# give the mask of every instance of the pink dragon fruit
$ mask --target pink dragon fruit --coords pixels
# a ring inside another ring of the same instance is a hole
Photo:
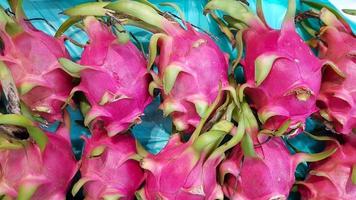
[[[226,133],[231,130],[232,124],[225,130],[214,130],[214,126],[211,131],[202,134],[195,140],[191,138],[188,142],[184,143],[181,142],[179,134],[172,135],[168,143],[161,152],[156,155],[148,154],[141,160],[141,167],[145,169],[146,181],[144,188],[139,193],[140,197],[145,200],[166,199],[174,199],[179,200],[192,199],[201,200],[206,199],[208,200],[223,199],[223,194],[220,185],[217,183],[216,176],[217,167],[223,158],[220,154],[214,154],[214,149],[221,141]]]
[[[319,93],[321,77],[322,62],[315,57],[310,49],[296,32],[294,24],[295,0],[289,0],[288,11],[283,24],[281,30],[272,30],[264,21],[263,14],[261,8],[261,1],[256,2],[260,6],[257,10],[260,17],[258,17],[252,13],[247,6],[240,1],[230,0],[211,0],[206,6],[206,11],[217,10],[223,11],[230,16],[232,21],[230,25],[240,29],[237,35],[237,39],[240,49],[240,55],[242,52],[243,45],[245,45],[245,56],[242,62],[247,83],[243,86],[246,87],[245,92],[250,98],[254,106],[257,110],[260,121],[264,124],[265,129],[273,131],[277,130],[287,124],[291,128],[288,130],[296,129],[296,133],[303,129],[306,118],[317,110],[316,105],[316,98]]]
[[[61,119],[62,113],[61,108],[73,87],[72,78],[63,71],[58,61],[59,57],[69,57],[64,46],[63,39],[56,39],[46,34],[35,29],[30,23],[25,21],[22,17],[18,17],[17,21],[7,16],[5,12],[1,9],[0,30],[0,36],[4,47],[1,52],[0,59],[10,70],[17,86],[19,90],[21,100],[28,106],[33,113],[41,116],[50,122]]]
[[[72,191],[75,194],[83,185],[86,199],[90,200],[103,199],[134,199],[135,192],[138,190],[144,179],[144,174],[142,169],[141,169],[138,161],[134,160],[134,156],[136,155],[136,147],[134,138],[128,134],[120,134],[109,138],[106,133],[99,129],[93,130],[92,138],[85,138],[85,146],[82,157],[80,170],[82,178],[77,182]]]
[[[148,65],[150,68],[155,60],[158,67],[158,76],[154,73],[154,80],[150,85],[151,93],[155,87],[161,89],[163,100],[161,107],[165,115],[171,114],[176,130],[191,133],[197,125],[208,107],[214,100],[218,93],[220,83],[223,88],[228,85],[228,60],[227,55],[223,53],[211,38],[207,34],[195,31],[189,23],[184,22],[187,29],[182,28],[177,22],[170,21],[158,14],[159,11],[151,5],[137,1],[125,0],[110,3],[105,8],[130,16],[143,21],[143,27],[156,33],[152,37],[150,43],[150,57]],[[159,56],[156,60],[157,46],[159,47]]]
[[[143,158],[140,163],[142,168],[145,169],[145,175],[146,179],[144,187],[138,193],[138,198],[147,200],[164,199],[206,199],[208,200],[223,199],[223,194],[220,186],[217,182],[216,177],[217,167],[225,156],[224,152],[235,144],[239,142],[242,137],[243,133],[237,134],[236,129],[232,123],[226,120],[222,120],[214,124],[207,132],[200,134],[203,127],[218,105],[222,98],[222,92],[220,91],[213,103],[207,110],[206,114],[202,119],[188,141],[183,144],[178,133],[172,135],[168,143],[161,152],[156,155],[149,154],[141,149],[138,150]],[[232,133],[233,139],[221,146],[219,146],[226,134]]]
[[[356,172],[356,159],[355,155],[356,151],[355,147],[347,143],[339,148],[337,152],[327,159],[320,162],[315,163],[311,166],[311,170],[308,176],[305,181],[299,183],[298,189],[301,193],[302,199],[315,200],[323,199],[328,200],[347,200],[356,199],[356,181],[354,177]]]
[[[109,136],[112,136],[129,128],[134,122],[138,122],[146,106],[151,102],[152,98],[148,92],[148,85],[150,78],[148,71],[146,69],[146,63],[145,58],[132,42],[128,41],[121,44],[107,26],[103,24],[93,17],[87,17],[84,22],[87,33],[89,37],[90,43],[86,45],[79,64],[77,64],[65,59],[59,59],[65,69],[73,75],[81,78],[80,84],[71,92],[82,91],[91,105],[90,111],[86,114],[85,123],[87,125],[94,120],[98,120],[103,121]]]
[[[22,199],[41,200],[46,199],[61,200],[66,198],[67,191],[72,179],[77,171],[77,163],[72,152],[71,144],[70,144],[68,127],[62,126],[57,131],[55,134],[51,133],[46,133],[48,140],[43,151],[39,145],[31,141],[26,141],[25,144],[17,142],[6,142],[3,138],[1,139],[0,164],[0,194],[10,199]]]
[[[236,146],[226,160],[224,160],[220,166],[220,172],[221,182],[224,194],[230,199],[234,200],[247,199],[245,200],[251,199],[258,200],[287,199],[290,191],[295,181],[294,173],[299,162],[310,161],[308,162],[321,160],[336,152],[334,147],[326,149],[323,153],[311,154],[300,153],[293,155],[290,154],[283,141],[281,138],[276,137],[269,139],[260,137],[259,140],[262,141],[254,146],[254,155],[247,155],[241,144],[241,145]]]
[[[256,200],[277,199],[287,199],[290,190],[294,183],[294,173],[298,163],[289,152],[281,138],[272,138],[271,140],[264,142],[259,146],[255,147],[256,152],[258,156],[256,157],[252,157],[244,156],[241,146],[239,145],[234,148],[228,158],[220,165],[220,174],[222,177],[222,182],[224,194],[230,199],[234,200],[241,199],[252,199]]]
[[[323,7],[320,14],[320,18],[326,24],[320,29],[319,38],[317,43],[319,51],[319,57],[325,59],[332,61],[334,65],[338,67],[340,71],[327,70],[323,73],[323,77],[320,94],[318,97],[317,104],[320,109],[320,113],[326,120],[330,121],[334,129],[341,134],[350,134],[356,127],[356,94],[354,89],[356,77],[356,37],[352,33],[349,27],[338,20],[330,11]],[[348,44],[346,45],[339,45],[341,44]]]

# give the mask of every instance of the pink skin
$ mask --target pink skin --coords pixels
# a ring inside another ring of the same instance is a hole
[[[202,101],[209,105],[214,101],[218,93],[220,82],[223,87],[228,85],[228,59],[227,55],[223,53],[212,39],[207,34],[198,32],[193,29],[190,24],[186,23],[187,30],[182,29],[179,25],[175,26],[169,22],[166,26],[167,38],[159,40],[158,44],[160,51],[160,55],[156,61],[158,66],[159,76],[162,81],[165,74],[165,71],[170,64],[175,64],[181,67],[182,71],[178,76],[171,91],[168,93],[162,90],[163,102],[160,108],[165,109],[166,104],[173,103],[176,109],[171,114],[174,123],[180,131],[191,133],[197,125],[201,118],[195,108],[196,101]]]
[[[81,82],[73,91],[81,91],[85,93],[87,99],[92,107],[87,116],[102,120],[104,122],[109,135],[114,135],[129,128],[132,123],[139,121],[139,117],[142,115],[145,108],[152,100],[148,92],[148,85],[150,78],[146,68],[146,62],[144,57],[134,44],[129,41],[124,44],[118,43],[117,39],[108,27],[98,21],[94,18],[88,18],[85,20],[86,30],[90,39],[90,43],[86,45],[80,61],[80,64],[88,67],[80,72]],[[99,103],[106,92],[110,97],[109,101],[101,105]]]
[[[1,53],[0,58],[9,68],[17,86],[20,87],[24,84],[29,84],[36,85],[28,92],[20,96],[21,100],[34,112],[49,121],[61,120],[62,112],[61,108],[73,87],[72,78],[61,69],[61,66],[58,61],[58,58],[63,57],[69,58],[67,51],[65,49],[63,39],[56,39],[42,32],[37,30],[30,24],[21,20],[19,23],[23,29],[23,32],[16,34],[18,35],[11,36],[6,33],[4,27],[0,27],[0,36],[4,43],[5,48]],[[46,110],[35,109],[42,106]]]
[[[144,175],[143,171],[140,167],[139,162],[130,158],[137,153],[136,152],[135,140],[130,134],[122,134],[111,137],[107,137],[106,132],[95,132],[91,138],[85,138],[85,146],[82,157],[80,170],[82,179],[88,179],[88,182],[84,186],[84,191],[86,199],[91,200],[101,199],[107,195],[118,195],[124,200],[134,199],[135,193],[142,183],[144,179]],[[106,147],[103,153],[97,156],[91,156],[94,149],[101,146]]]
[[[210,158],[206,155],[195,151],[190,142],[184,143],[181,142],[178,134],[174,134],[171,138],[165,148],[155,156],[150,154],[142,160],[141,165],[145,169],[146,179],[146,183],[143,189],[142,194],[146,200],[154,200],[158,198],[167,199],[186,200],[184,199],[202,200],[204,199],[213,200],[222,198],[222,194],[221,187],[217,184],[216,175],[216,168],[221,161],[221,157]]]
[[[342,134],[350,134],[356,126],[356,91],[354,88],[356,81],[356,38],[351,33],[345,32],[342,27],[325,26],[327,27],[322,28],[322,33],[320,36],[320,41],[318,46],[319,50],[319,56],[322,58],[329,59],[338,66],[340,70],[344,73],[346,77],[342,78],[333,71],[329,69],[324,72],[320,95],[318,98],[318,105],[321,110],[327,113],[328,117],[336,131]],[[344,44],[346,45],[339,45]]]
[[[267,200],[279,197],[282,199],[287,199],[289,192],[293,185],[295,180],[294,175],[297,163],[293,156],[289,152],[281,138],[273,138],[265,143],[262,143],[260,147],[254,147],[258,157],[244,157],[240,146],[236,146],[226,160],[221,163],[220,170],[220,174],[224,180],[222,185],[224,193],[229,199],[236,200],[248,200],[252,199],[257,200]]]
[[[77,171],[78,167],[72,151],[71,145],[68,139],[69,131],[63,127],[58,130],[56,134],[50,133],[46,134],[49,140],[43,153],[41,152],[38,146],[31,142],[21,149],[15,150],[4,150],[0,151],[0,175],[1,179],[0,184],[0,193],[13,198],[17,197],[21,185],[29,184],[24,187],[39,186],[33,195],[32,194],[31,200],[40,200],[47,199],[60,200],[65,199],[72,179]]]
[[[311,167],[311,171],[308,177],[298,187],[303,199],[307,200],[317,200],[321,199],[332,200],[348,200],[356,198],[356,185],[352,183],[351,179],[351,175],[352,167],[356,164],[356,160],[355,155],[356,151],[355,147],[349,144],[345,144],[334,154],[330,157],[320,162],[314,163]]]
[[[290,127],[303,129],[306,118],[317,110],[315,103],[320,87],[322,63],[315,57],[310,49],[295,31],[294,23],[288,21],[284,23],[281,30],[274,30],[267,28],[263,29],[254,27],[245,31],[243,35],[243,39],[246,46],[245,58],[242,62],[248,87],[246,90],[247,95],[251,98],[253,105],[258,111],[259,115],[264,116],[268,113],[274,113],[264,124],[264,128],[272,130],[276,130],[287,120],[291,121]],[[269,73],[262,83],[258,87],[255,83],[255,64],[256,58],[267,53],[278,56],[280,58],[275,60]],[[297,98],[296,93],[300,88],[305,91],[309,91],[310,95],[308,99],[302,100]]]
[[[356,146],[356,134],[351,134],[347,135],[344,135],[344,140],[349,144],[354,146],[355,148]]]

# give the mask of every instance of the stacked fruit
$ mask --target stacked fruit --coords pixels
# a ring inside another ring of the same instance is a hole
[[[3,103],[0,116],[0,196],[5,199],[65,199],[69,189],[74,197],[82,189],[86,199],[222,199],[226,198],[252,200],[287,199],[291,191],[299,191],[302,199],[356,199],[356,161],[354,157],[356,121],[356,91],[353,86],[356,75],[356,39],[347,23],[336,13],[315,3],[304,2],[322,9],[296,15],[296,0],[288,0],[288,9],[280,30],[271,29],[264,19],[261,0],[257,0],[256,15],[244,1],[228,0],[210,0],[205,7],[205,14],[209,14],[217,23],[238,53],[233,61],[221,50],[210,35],[197,29],[186,20],[177,5],[166,3],[179,11],[180,16],[164,12],[146,0],[122,0],[111,2],[95,2],[82,4],[63,12],[70,17],[59,29],[55,38],[35,29],[25,17],[20,0],[10,1],[12,14],[0,8],[0,32],[1,44],[0,67],[1,92]],[[174,130],[166,146],[157,154],[150,153],[131,135],[131,127],[139,123],[146,108],[158,94],[162,100],[160,107],[166,117],[171,117],[174,125]],[[68,114],[63,108],[67,106],[79,107],[84,117],[84,124],[91,132],[91,137],[83,137],[85,144],[80,161],[76,161],[73,154],[69,131],[71,126]],[[316,140],[323,141],[326,149],[314,154],[301,152],[287,141],[304,133],[306,119],[311,116],[322,124],[324,131],[307,135]],[[71,38],[62,35],[66,29],[75,25],[84,29],[89,39],[78,62],[72,61],[64,45],[64,41]],[[152,33],[148,48],[148,55],[133,42],[136,38],[126,30],[126,26],[135,26]],[[312,161],[309,173],[303,180],[294,178],[298,164]],[[296,31],[295,18],[313,37],[306,43]],[[319,18],[322,26],[314,30],[306,23],[308,15]],[[235,80],[234,75],[237,64],[242,66],[246,82],[242,83]],[[60,122],[55,134],[40,128],[54,122]],[[81,177],[75,184],[71,184],[78,170]]]

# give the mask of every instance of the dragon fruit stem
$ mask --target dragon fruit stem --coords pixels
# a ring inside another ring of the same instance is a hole
[[[109,4],[109,2],[90,2],[88,3],[84,3],[71,8],[64,11],[63,14],[74,17],[75,16],[79,17],[88,16],[106,16],[107,12],[111,12],[109,11],[110,10],[103,8]]]
[[[283,24],[288,23],[288,22],[293,24],[294,26],[294,21],[296,10],[296,3],[295,1],[297,0],[288,0],[288,5],[286,14],[284,18]]]
[[[123,1],[118,1],[108,4],[105,8],[112,10],[118,13],[123,13],[128,15],[139,19],[150,25],[160,29],[160,30],[165,31],[173,26],[171,23],[168,23],[168,20],[162,16],[152,7],[146,4],[134,1],[128,0],[121,0]]]
[[[230,133],[233,137],[227,142],[216,149],[213,154],[215,156],[219,156],[229,149],[235,146],[241,141],[243,141],[243,149],[245,153],[246,151],[246,156],[255,156],[255,153],[253,148],[253,144],[256,139],[257,141],[258,126],[257,121],[251,110],[250,106],[245,102],[243,98],[242,97],[243,102],[237,102],[240,109],[238,119],[239,124],[238,125],[236,129],[236,127],[232,129],[231,129]]]
[[[257,29],[266,28],[266,26],[249,8],[249,7],[240,1],[230,0],[213,0],[208,2],[204,9],[204,13],[208,13],[213,11],[215,10],[219,10],[224,12],[231,17],[239,21],[243,22],[244,25],[247,25],[251,27],[256,27]]]
[[[262,2],[262,0],[256,0],[256,11],[257,15],[266,26],[268,26],[268,25],[264,16]]]
[[[301,0],[301,2],[306,4],[314,8],[319,8],[323,7],[330,11],[337,17],[338,21],[342,23],[342,24],[347,30],[347,32],[352,33],[351,29],[349,25],[345,20],[339,13],[336,9],[331,6],[327,4],[322,4],[324,3],[308,0]],[[334,20],[332,21],[327,20],[326,18],[322,19],[324,17],[320,16],[322,21],[328,25],[331,25],[327,23],[329,22],[334,23]]]
[[[66,21],[62,23],[55,34],[55,37],[58,38],[62,36],[65,31],[73,25],[77,23],[82,20],[86,16],[97,16],[99,17],[110,16],[111,11],[107,9],[103,8],[109,3],[107,2],[103,2],[99,1],[101,2],[92,2],[80,4],[64,11],[63,12],[64,15],[70,16]],[[82,47],[83,45],[71,40],[71,39],[66,36],[71,42],[78,46]]]
[[[223,95],[223,90],[222,92],[221,83],[219,86],[219,91],[217,96],[213,103],[209,107],[206,111],[204,115],[204,117],[202,117],[198,125],[192,134],[190,138],[190,142],[194,142],[199,136],[199,135],[205,124],[208,119],[213,112],[216,108],[221,100]]]
[[[179,17],[177,15],[177,19],[178,17],[184,24],[186,20],[185,21],[185,17],[184,13],[178,5],[174,3],[170,3],[168,2],[166,3],[160,3],[159,5],[163,6],[167,6],[172,8],[178,13]]]
[[[22,4],[23,4],[23,0],[11,0],[7,1],[9,2],[11,10],[14,12],[17,19],[20,20],[24,19],[26,16],[25,17],[25,12],[24,12]]]
[[[351,174],[352,183],[356,185],[356,164],[354,164],[352,168],[352,176]]]
[[[4,9],[1,5],[0,8],[0,20],[1,24],[5,24],[9,22],[13,22],[12,18],[8,16],[4,10]]]
[[[241,124],[239,124],[237,128],[235,127],[231,130],[230,134],[234,135],[233,136],[229,141],[224,144],[220,146],[212,153],[210,157],[219,156],[223,155],[227,150],[235,146],[241,141],[245,133],[244,126],[242,122]]]
[[[219,145],[224,136],[230,132],[232,132],[234,127],[232,122],[226,121],[225,119],[214,124],[214,126],[208,131],[202,134],[193,145],[195,149],[199,152],[200,152],[204,149],[209,145],[213,146],[211,147],[213,148],[209,148],[209,150],[214,149]]]
[[[17,24],[14,20],[5,13],[4,9],[0,6],[0,26],[6,26],[6,30],[8,34],[12,36],[23,32],[24,31],[22,27]]]
[[[72,26],[74,24],[80,21],[81,19],[82,21],[82,17],[80,16],[71,16],[73,17],[69,17],[66,21],[63,22],[56,32],[54,36],[56,38],[60,38],[66,30]],[[79,46],[84,46],[82,45],[76,45]],[[73,43],[72,40],[71,42]]]
[[[336,152],[341,146],[339,142],[334,138],[326,136],[316,136],[311,134],[307,132],[305,132],[308,136],[316,140],[321,141],[329,141],[333,143],[333,145],[331,145],[325,150],[319,153],[310,154],[304,153],[298,153],[293,155],[294,162],[295,166],[302,162],[316,162],[324,159],[330,156]]]

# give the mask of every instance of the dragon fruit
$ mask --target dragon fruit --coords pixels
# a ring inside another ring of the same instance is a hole
[[[320,30],[317,45],[319,52],[319,58],[326,59],[332,61],[331,65],[337,66],[339,70],[334,71],[329,69],[324,71],[320,94],[318,97],[317,104],[320,109],[320,113],[325,119],[331,123],[333,128],[338,132],[342,134],[350,134],[356,127],[356,93],[354,92],[354,88],[356,77],[356,37],[352,33],[350,28],[337,19],[337,17],[324,7],[320,13],[320,18],[326,24]],[[339,45],[341,44],[348,44],[346,45]]]
[[[6,198],[13,199],[31,199],[36,200],[49,199],[58,200],[65,199],[69,185],[77,170],[78,166],[73,154],[69,138],[69,134],[68,127],[62,125],[55,134],[51,133],[46,133],[48,141],[42,151],[42,146],[32,141],[18,142],[14,141],[8,142],[3,138],[0,139],[1,143],[0,158],[0,175],[1,179],[0,184],[0,194]]]
[[[356,182],[354,177],[356,172],[356,160],[355,156],[356,151],[355,147],[347,143],[339,148],[336,153],[327,159],[320,162],[313,163],[311,167],[311,171],[305,181],[299,183],[298,189],[301,193],[302,199],[315,200],[319,199],[338,200],[348,200],[356,198]]]
[[[303,129],[306,118],[317,111],[316,102],[316,98],[319,94],[321,78],[321,71],[323,64],[313,53],[302,39],[296,32],[294,22],[295,4],[295,0],[289,0],[288,9],[281,30],[272,30],[264,21],[263,14],[261,8],[261,1],[257,1],[259,18],[253,14],[245,4],[240,1],[230,0],[211,0],[205,7],[206,11],[219,10],[223,11],[230,16],[225,18],[234,29],[239,29],[236,37],[239,48],[240,55],[238,57],[242,56],[243,47],[245,44],[245,56],[241,63],[243,66],[246,81],[245,88],[245,94],[250,97],[253,105],[257,110],[259,119],[263,124],[265,129],[272,132],[286,126],[291,127],[287,130],[296,130],[292,133],[298,133]]]
[[[144,157],[141,162],[141,167],[145,169],[146,179],[145,186],[139,193],[140,197],[147,200],[164,199],[175,199],[179,200],[188,199],[209,199],[207,200],[223,199],[223,194],[221,188],[216,179],[216,173],[218,164],[222,161],[223,157],[218,154],[214,154],[214,149],[221,141],[226,133],[232,129],[232,123],[223,131],[212,128],[212,130],[199,136],[196,140],[191,138],[188,142],[182,144],[179,133],[172,135],[168,143],[161,152],[156,155],[149,154]]]
[[[136,47],[133,43],[128,40],[121,44],[108,27],[93,17],[88,17],[83,20],[90,42],[86,45],[79,64],[74,63],[66,59],[60,59],[61,63],[66,70],[74,76],[82,78],[80,84],[73,89],[72,93],[79,91],[83,92],[90,104],[91,108],[85,117],[85,125],[89,125],[94,120],[98,121],[103,121],[109,137],[126,130],[135,122],[139,122],[145,108],[153,99],[148,92],[148,86],[150,79],[149,73],[146,69],[146,62],[144,56]]]
[[[287,199],[290,191],[295,181],[294,175],[297,165],[301,162],[308,161],[308,162],[321,160],[328,157],[336,151],[334,147],[326,149],[324,152],[313,154],[300,153],[293,155],[290,154],[282,139],[278,137],[274,137],[269,139],[264,136],[263,137],[259,137],[260,143],[254,145],[254,155],[250,155],[246,154],[243,144],[234,147],[227,159],[221,163],[219,173],[221,178],[221,182],[224,194],[230,199],[252,199],[256,200],[275,199]]]
[[[238,111],[239,124],[236,128],[232,123],[226,120],[222,120],[214,124],[210,130],[202,134],[200,132],[208,117],[212,114],[220,99],[216,98],[212,106],[208,108],[206,115],[202,119],[197,128],[186,143],[182,143],[178,134],[173,135],[164,149],[156,155],[149,154],[145,155],[141,162],[141,167],[145,169],[146,177],[146,182],[144,187],[139,193],[143,199],[214,199],[223,199],[223,194],[221,186],[217,183],[217,170],[218,166],[225,157],[225,152],[237,144],[242,140],[245,141],[244,137],[245,133],[251,130],[256,130],[257,123],[247,103],[244,103]],[[232,137],[226,142],[220,145],[226,134],[231,134]],[[217,97],[222,96],[221,92]]]
[[[152,37],[150,43],[150,56],[148,66],[149,68],[156,61],[158,68],[158,75],[153,73],[154,80],[150,85],[151,94],[154,88],[161,89],[163,100],[161,107],[165,115],[171,114],[176,130],[191,133],[197,125],[199,121],[208,107],[214,100],[218,93],[220,83],[223,89],[228,83],[228,61],[227,57],[207,34],[195,31],[189,23],[184,22],[187,29],[182,28],[177,22],[170,21],[158,14],[160,12],[152,5],[147,5],[149,2],[143,2],[126,0],[109,3],[105,8],[109,14],[114,11],[120,14],[142,20],[136,23],[129,19],[128,22],[140,26],[156,33]],[[80,12],[68,12],[74,15],[82,15],[83,8]],[[159,48],[159,56],[156,60],[157,50],[157,45]]]
[[[84,186],[84,192],[86,199],[90,200],[103,199],[134,199],[135,192],[138,190],[144,179],[144,174],[142,169],[141,169],[138,161],[134,160],[134,156],[136,155],[136,147],[134,138],[128,134],[120,134],[112,137],[108,137],[104,130],[95,128],[91,138],[85,138],[85,146],[82,157],[80,170],[82,178],[77,182],[72,191],[74,194],[79,191],[80,187]]]
[[[256,152],[258,156],[256,157],[248,157],[244,156],[241,146],[239,145],[234,148],[228,158],[220,165],[220,174],[222,177],[222,182],[224,194],[230,199],[253,199],[257,200],[274,199],[287,199],[290,190],[294,183],[294,174],[297,163],[286,147],[282,139],[278,138],[273,138],[268,141],[264,142],[259,146],[255,147]]]
[[[38,115],[50,122],[57,120],[61,120],[62,112],[62,108],[73,87],[72,78],[62,70],[58,60],[61,57],[70,57],[65,49],[63,38],[56,39],[42,32],[35,29],[29,22],[25,21],[23,17],[18,17],[17,22],[6,14],[1,8],[0,31],[0,35],[3,46],[1,52],[0,59],[10,70],[20,94],[20,98],[29,108],[36,115]]]
[[[177,130],[189,132],[196,127],[200,119],[204,114],[205,110],[213,101],[216,97],[219,87],[219,83],[222,83],[223,87],[227,86],[227,78],[228,60],[211,38],[204,34],[197,32],[188,25],[188,30],[184,30],[179,27],[172,30],[167,30],[167,37],[159,43],[160,53],[159,59],[157,62],[160,80],[163,80],[162,87],[163,87],[162,94],[164,100],[161,107],[166,115],[171,114],[174,123]],[[180,74],[175,77],[170,77],[170,73],[179,73],[180,70]]]

